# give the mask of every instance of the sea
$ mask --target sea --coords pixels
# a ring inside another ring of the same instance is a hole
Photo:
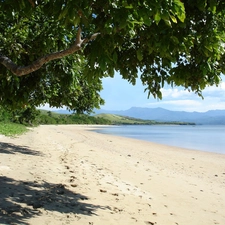
[[[122,125],[120,126],[108,126],[95,130],[96,132],[106,134],[114,135],[131,138],[142,140],[173,146],[196,150],[225,154],[225,125],[193,125],[195,126],[187,125]]]

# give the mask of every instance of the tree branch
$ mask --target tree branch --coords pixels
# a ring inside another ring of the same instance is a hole
[[[13,74],[17,76],[21,76],[26,75],[35,71],[39,69],[45,64],[53,60],[62,58],[72,54],[80,50],[81,49],[81,45],[95,39],[100,33],[96,33],[91,36],[90,38],[86,38],[82,40],[81,36],[81,32],[82,32],[81,28],[78,28],[78,33],[77,31],[76,39],[73,45],[67,49],[49,54],[39,58],[36,60],[31,64],[27,66],[19,66],[14,63],[10,58],[0,53],[0,63],[10,70]]]

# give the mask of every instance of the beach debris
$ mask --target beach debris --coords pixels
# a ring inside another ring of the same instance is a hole
[[[106,190],[100,189],[100,192],[105,193],[108,191]]]

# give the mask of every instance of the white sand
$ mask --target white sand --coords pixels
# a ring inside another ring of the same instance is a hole
[[[40,126],[17,138],[0,137],[0,224],[55,224],[114,225],[118,224],[125,225],[139,224],[174,225],[202,225],[225,224],[225,155],[188,150],[131,139],[101,134],[90,131],[91,126],[61,125],[63,126]]]

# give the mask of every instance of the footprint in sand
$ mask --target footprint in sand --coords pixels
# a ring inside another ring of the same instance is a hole
[[[156,223],[155,222],[145,221],[145,224],[151,225],[155,225]]]
[[[69,170],[71,168],[67,165],[64,167]]]
[[[74,176],[70,176],[69,182],[71,183],[72,182],[77,178]]]
[[[113,196],[119,196],[119,194],[117,193],[112,193]]]
[[[135,218],[133,217],[132,217],[130,218],[136,221],[135,222],[139,221]]]

